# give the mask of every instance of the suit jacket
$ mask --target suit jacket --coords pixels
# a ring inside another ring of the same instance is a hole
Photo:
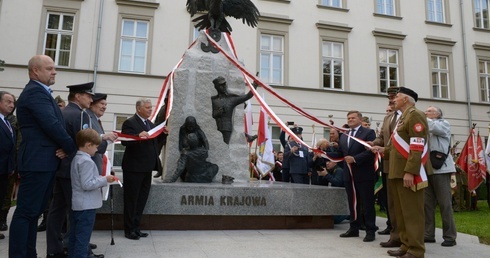
[[[12,133],[4,121],[0,121],[0,174],[9,174],[13,172],[15,167],[15,163],[16,141],[16,132],[14,127],[12,125]]]
[[[76,151],[76,145],[65,129],[64,120],[60,109],[51,94],[40,84],[31,79],[20,95],[17,102],[17,117],[22,137],[22,141],[19,149],[18,160],[18,167],[19,171],[37,171],[42,172],[55,171],[59,168],[60,160],[55,154],[57,149],[61,148],[68,154],[74,154]]]
[[[398,134],[403,140],[409,144],[411,137],[419,137],[425,139],[425,144],[428,144],[429,132],[429,128],[425,114],[413,106],[403,112],[398,121],[398,125],[396,130]],[[406,172],[416,175],[420,175],[420,170],[422,154],[422,151],[410,151],[407,160],[394,148],[391,142],[385,150],[385,156],[389,155],[390,170],[388,179],[402,179]],[[432,170],[429,159],[428,159],[424,167],[428,175],[432,174]]]
[[[355,182],[370,181],[374,181],[374,154],[370,150],[366,150],[365,146],[364,146],[356,141],[351,139],[351,146],[349,147],[347,143],[348,139],[348,133],[340,134],[339,143],[339,148],[344,157],[347,156],[353,156],[356,162],[352,164],[351,163],[353,178]],[[376,136],[375,131],[371,129],[365,128],[360,126],[356,133],[354,137],[364,141],[371,141],[375,140]],[[349,169],[345,163],[344,172],[344,181],[350,181],[350,176]]]
[[[122,161],[122,171],[139,172],[150,172],[154,170],[158,170],[161,164],[158,154],[158,143],[156,138],[148,140],[134,141],[122,141],[121,144],[126,147],[125,150]],[[143,131],[147,130],[145,125],[138,115],[136,114],[124,121],[121,133],[132,135],[137,135]],[[149,121],[150,128],[154,128],[156,126],[151,122]]]
[[[101,143],[98,147],[98,150],[92,158],[96,165],[99,173],[101,176],[102,172],[102,166],[103,156],[106,151],[108,146],[108,142],[104,140],[103,139]],[[102,127],[99,123],[99,118],[89,109],[87,109],[86,112],[89,115],[92,127],[92,128],[100,134],[104,134],[105,133]]]

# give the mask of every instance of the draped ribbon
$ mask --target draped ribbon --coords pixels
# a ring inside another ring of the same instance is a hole
[[[410,144],[405,141],[397,132],[395,129],[392,135],[392,142],[394,147],[404,158],[408,160],[410,150],[416,149],[419,150],[423,150],[419,175],[414,175],[414,185],[411,189],[414,191],[428,187],[427,174],[424,167],[426,163],[429,156],[428,148],[428,144],[426,144],[424,138],[418,138],[424,140],[422,148],[421,144],[416,142],[416,137],[411,138]]]

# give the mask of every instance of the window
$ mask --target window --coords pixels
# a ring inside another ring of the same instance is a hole
[[[342,8],[342,0],[321,0],[321,5],[327,6],[334,7]]]
[[[490,3],[489,2],[490,0],[474,0],[474,5],[475,23],[475,27],[487,29],[490,28],[489,23],[489,7]]]
[[[490,60],[480,60],[479,63],[480,84],[481,96],[481,101],[486,102],[490,102]]]
[[[121,167],[123,155],[125,150],[125,146],[123,146],[119,141],[114,143],[113,144],[113,153],[112,162],[114,167]],[[130,115],[115,114],[114,116],[115,118],[114,123],[115,121],[114,128],[115,130],[120,131],[121,131],[123,122],[130,117],[132,116]]]
[[[126,72],[145,73],[146,67],[148,42],[149,22],[145,21],[128,19],[122,19],[122,25],[120,46],[119,71],[122,72]]]
[[[323,41],[322,49],[323,65],[322,63],[323,75],[323,87],[331,89],[343,89],[343,73],[344,67],[343,48],[343,44],[335,42]]]
[[[262,34],[260,37],[260,78],[266,82],[270,84],[283,85],[284,61],[284,37],[274,35]]]
[[[395,9],[396,11],[395,0],[376,0],[376,13],[381,14],[395,16],[396,14]]]
[[[282,147],[279,139],[281,130],[281,128],[277,126],[272,126],[271,130],[271,134],[273,149],[276,153],[280,151],[282,151]]]
[[[378,52],[379,66],[380,92],[385,93],[387,92],[387,88],[392,86],[399,87],[398,73],[399,75],[398,66],[398,50],[380,48]]]
[[[445,10],[444,1],[442,0],[427,0],[427,16],[428,21],[443,23],[445,23]]]
[[[44,54],[50,56],[54,61],[55,65],[63,67],[68,67],[70,64],[70,58],[72,47],[72,43],[74,27],[75,16],[73,14],[55,13],[49,12],[47,16],[44,44],[44,48],[43,50]]]
[[[436,55],[432,55],[431,58],[432,80],[431,78],[432,88],[432,94],[434,98],[440,98],[449,99],[449,65],[447,56]]]

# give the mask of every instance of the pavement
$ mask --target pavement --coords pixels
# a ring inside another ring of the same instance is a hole
[[[149,257],[210,258],[282,257],[286,258],[309,257],[389,257],[386,251],[391,249],[380,247],[379,243],[388,240],[389,236],[383,236],[376,234],[376,241],[367,243],[363,242],[364,232],[360,232],[360,237],[348,238],[340,238],[339,235],[347,230],[349,226],[348,221],[340,224],[336,224],[333,229],[285,230],[233,230],[197,231],[193,230],[183,231],[149,230],[149,236],[136,241],[125,238],[122,230],[116,230],[113,235],[115,244],[111,246],[111,231],[96,231],[92,233],[91,243],[96,243],[99,247],[93,251],[97,254],[103,254],[109,258]],[[478,237],[458,232],[456,247],[443,247],[439,244],[443,241],[441,229],[436,229],[436,243],[426,243],[426,257],[443,257],[447,258],[476,257],[488,257],[490,250],[490,245],[479,244]],[[45,232],[39,232],[37,240],[37,248],[38,256],[45,257],[46,251]],[[0,240],[0,257],[8,257],[8,232],[1,232],[6,235],[6,239]],[[377,225],[384,230],[386,219],[377,217]]]

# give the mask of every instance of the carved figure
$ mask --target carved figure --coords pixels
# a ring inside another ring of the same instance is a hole
[[[197,123],[196,119],[192,116],[188,116],[179,131],[179,143],[180,159],[179,157],[177,168],[174,174],[169,178],[164,181],[167,182],[175,182],[179,176],[186,182],[210,183],[216,175],[219,169],[217,165],[206,161],[208,154],[209,145],[206,136]]]
[[[222,133],[224,142],[228,144],[230,140],[233,129],[233,116],[235,107],[249,99],[254,95],[250,90],[247,94],[242,95],[232,94],[228,92],[227,85],[225,78],[220,76],[213,80],[214,86],[218,93],[218,95],[211,97],[212,103],[212,116],[216,121],[218,131]],[[258,85],[254,83],[255,89]]]

